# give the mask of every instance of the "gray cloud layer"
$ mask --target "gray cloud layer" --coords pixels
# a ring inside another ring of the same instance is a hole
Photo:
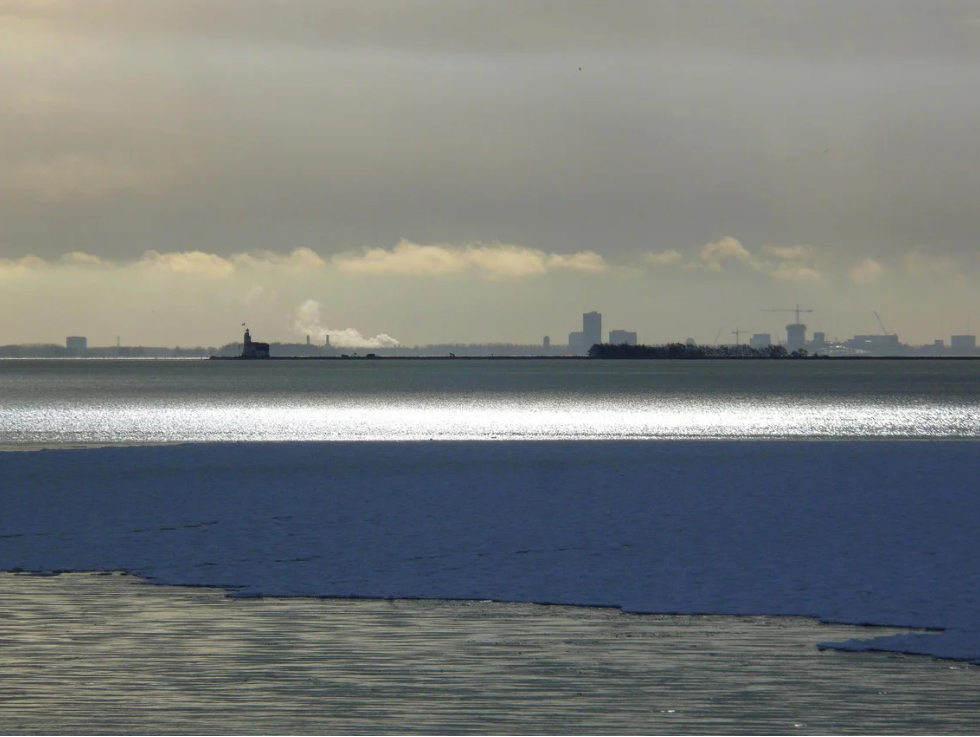
[[[977,277],[980,101],[980,4],[975,2],[839,1],[612,2],[256,1],[8,2],[0,7],[0,254],[11,268],[29,254],[58,265],[63,255],[81,251],[111,263],[145,263],[144,252],[207,254],[230,264],[242,254],[311,252],[329,266],[321,284],[285,276],[238,284],[223,297],[232,301],[256,287],[277,295],[267,329],[290,331],[296,306],[311,298],[323,305],[324,318],[412,342],[458,339],[531,339],[572,329],[580,312],[597,307],[650,340],[705,333],[737,312],[758,317],[760,308],[811,299],[829,333],[865,332],[871,308],[890,313],[905,336],[922,340],[959,331],[979,301],[961,282]],[[94,300],[85,323],[70,330],[115,335],[114,311],[151,297],[126,285],[132,270],[112,268],[98,293],[80,291],[85,280],[34,283],[51,293],[0,297],[21,319],[0,332],[0,344],[31,334],[61,336],[67,305]],[[209,309],[216,321],[195,338],[154,321],[145,324],[157,341],[219,342],[237,317],[185,282],[172,282],[193,315]],[[343,272],[348,280],[382,279],[386,297],[368,299],[329,280]],[[419,289],[416,273],[435,257],[447,274],[436,289]],[[494,268],[537,275],[530,280],[485,279]],[[479,249],[513,243],[513,252]]]

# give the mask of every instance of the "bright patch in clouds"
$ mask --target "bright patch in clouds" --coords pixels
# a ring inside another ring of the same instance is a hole
[[[851,278],[854,283],[860,285],[869,285],[878,281],[883,273],[883,268],[877,261],[867,256],[863,261],[852,269],[850,273]]]
[[[685,270],[697,270],[702,269],[718,273],[724,272],[733,265],[768,275],[777,280],[796,281],[823,281],[823,275],[812,263],[811,249],[805,246],[779,247],[770,247],[763,249],[774,258],[757,257],[735,237],[727,236],[719,240],[702,245],[698,256],[686,260],[680,252],[671,249],[656,253],[649,253],[644,256],[645,263],[656,267],[677,266]]]
[[[644,260],[648,263],[655,266],[662,266],[678,264],[683,260],[682,254],[674,249],[669,249],[658,253],[649,253],[645,255]]]
[[[727,260],[734,260],[748,263],[752,263],[752,257],[748,250],[736,239],[732,237],[726,237],[716,242],[704,245],[701,250],[701,258],[707,268],[714,271],[721,271],[723,262]]]
[[[570,254],[549,253],[516,245],[499,244],[455,246],[444,244],[422,245],[403,240],[392,249],[374,248],[359,253],[349,252],[335,256],[332,263],[343,271],[361,274],[390,274],[414,276],[444,276],[472,271],[494,278],[518,278],[540,275],[555,271],[564,270],[595,273],[608,270],[608,266],[600,255],[589,250]]]
[[[135,266],[153,272],[168,272],[177,274],[196,275],[215,278],[225,278],[231,276],[235,269],[234,263],[219,256],[198,251],[166,253],[162,254],[155,251],[148,251]]]

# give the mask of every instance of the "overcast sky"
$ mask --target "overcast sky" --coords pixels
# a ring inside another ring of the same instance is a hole
[[[90,344],[215,345],[238,339],[242,321],[262,340],[302,340],[304,335],[388,336],[403,343],[565,340],[587,310],[600,310],[608,328],[633,329],[643,342],[733,340],[734,329],[783,335],[792,314],[762,311],[803,305],[808,326],[835,336],[880,332],[873,309],[901,339],[918,344],[980,327],[980,1],[606,0],[206,0],[0,0],[0,344],[88,335]]]

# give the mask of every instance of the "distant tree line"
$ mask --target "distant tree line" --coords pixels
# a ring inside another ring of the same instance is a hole
[[[765,359],[804,358],[808,357],[807,351],[802,349],[791,353],[783,346],[775,345],[762,349],[757,349],[744,345],[733,346],[729,345],[706,346],[678,342],[660,345],[594,344],[587,353],[590,358],[611,359]]]

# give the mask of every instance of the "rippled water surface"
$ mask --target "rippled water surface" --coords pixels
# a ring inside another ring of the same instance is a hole
[[[217,441],[485,439],[798,438],[879,438],[980,437],[980,361],[560,361],[556,360],[474,361],[288,361],[266,362],[196,361],[0,360],[0,447]]]
[[[611,734],[790,734],[977,734],[980,672],[976,666],[899,655],[822,652],[812,646],[817,639],[863,636],[868,628],[821,624],[803,618],[625,615],[618,610],[476,602],[280,599],[232,600],[215,590],[149,586],[130,576],[81,574],[41,577],[0,573],[4,600],[0,654],[0,733],[385,734]]]

